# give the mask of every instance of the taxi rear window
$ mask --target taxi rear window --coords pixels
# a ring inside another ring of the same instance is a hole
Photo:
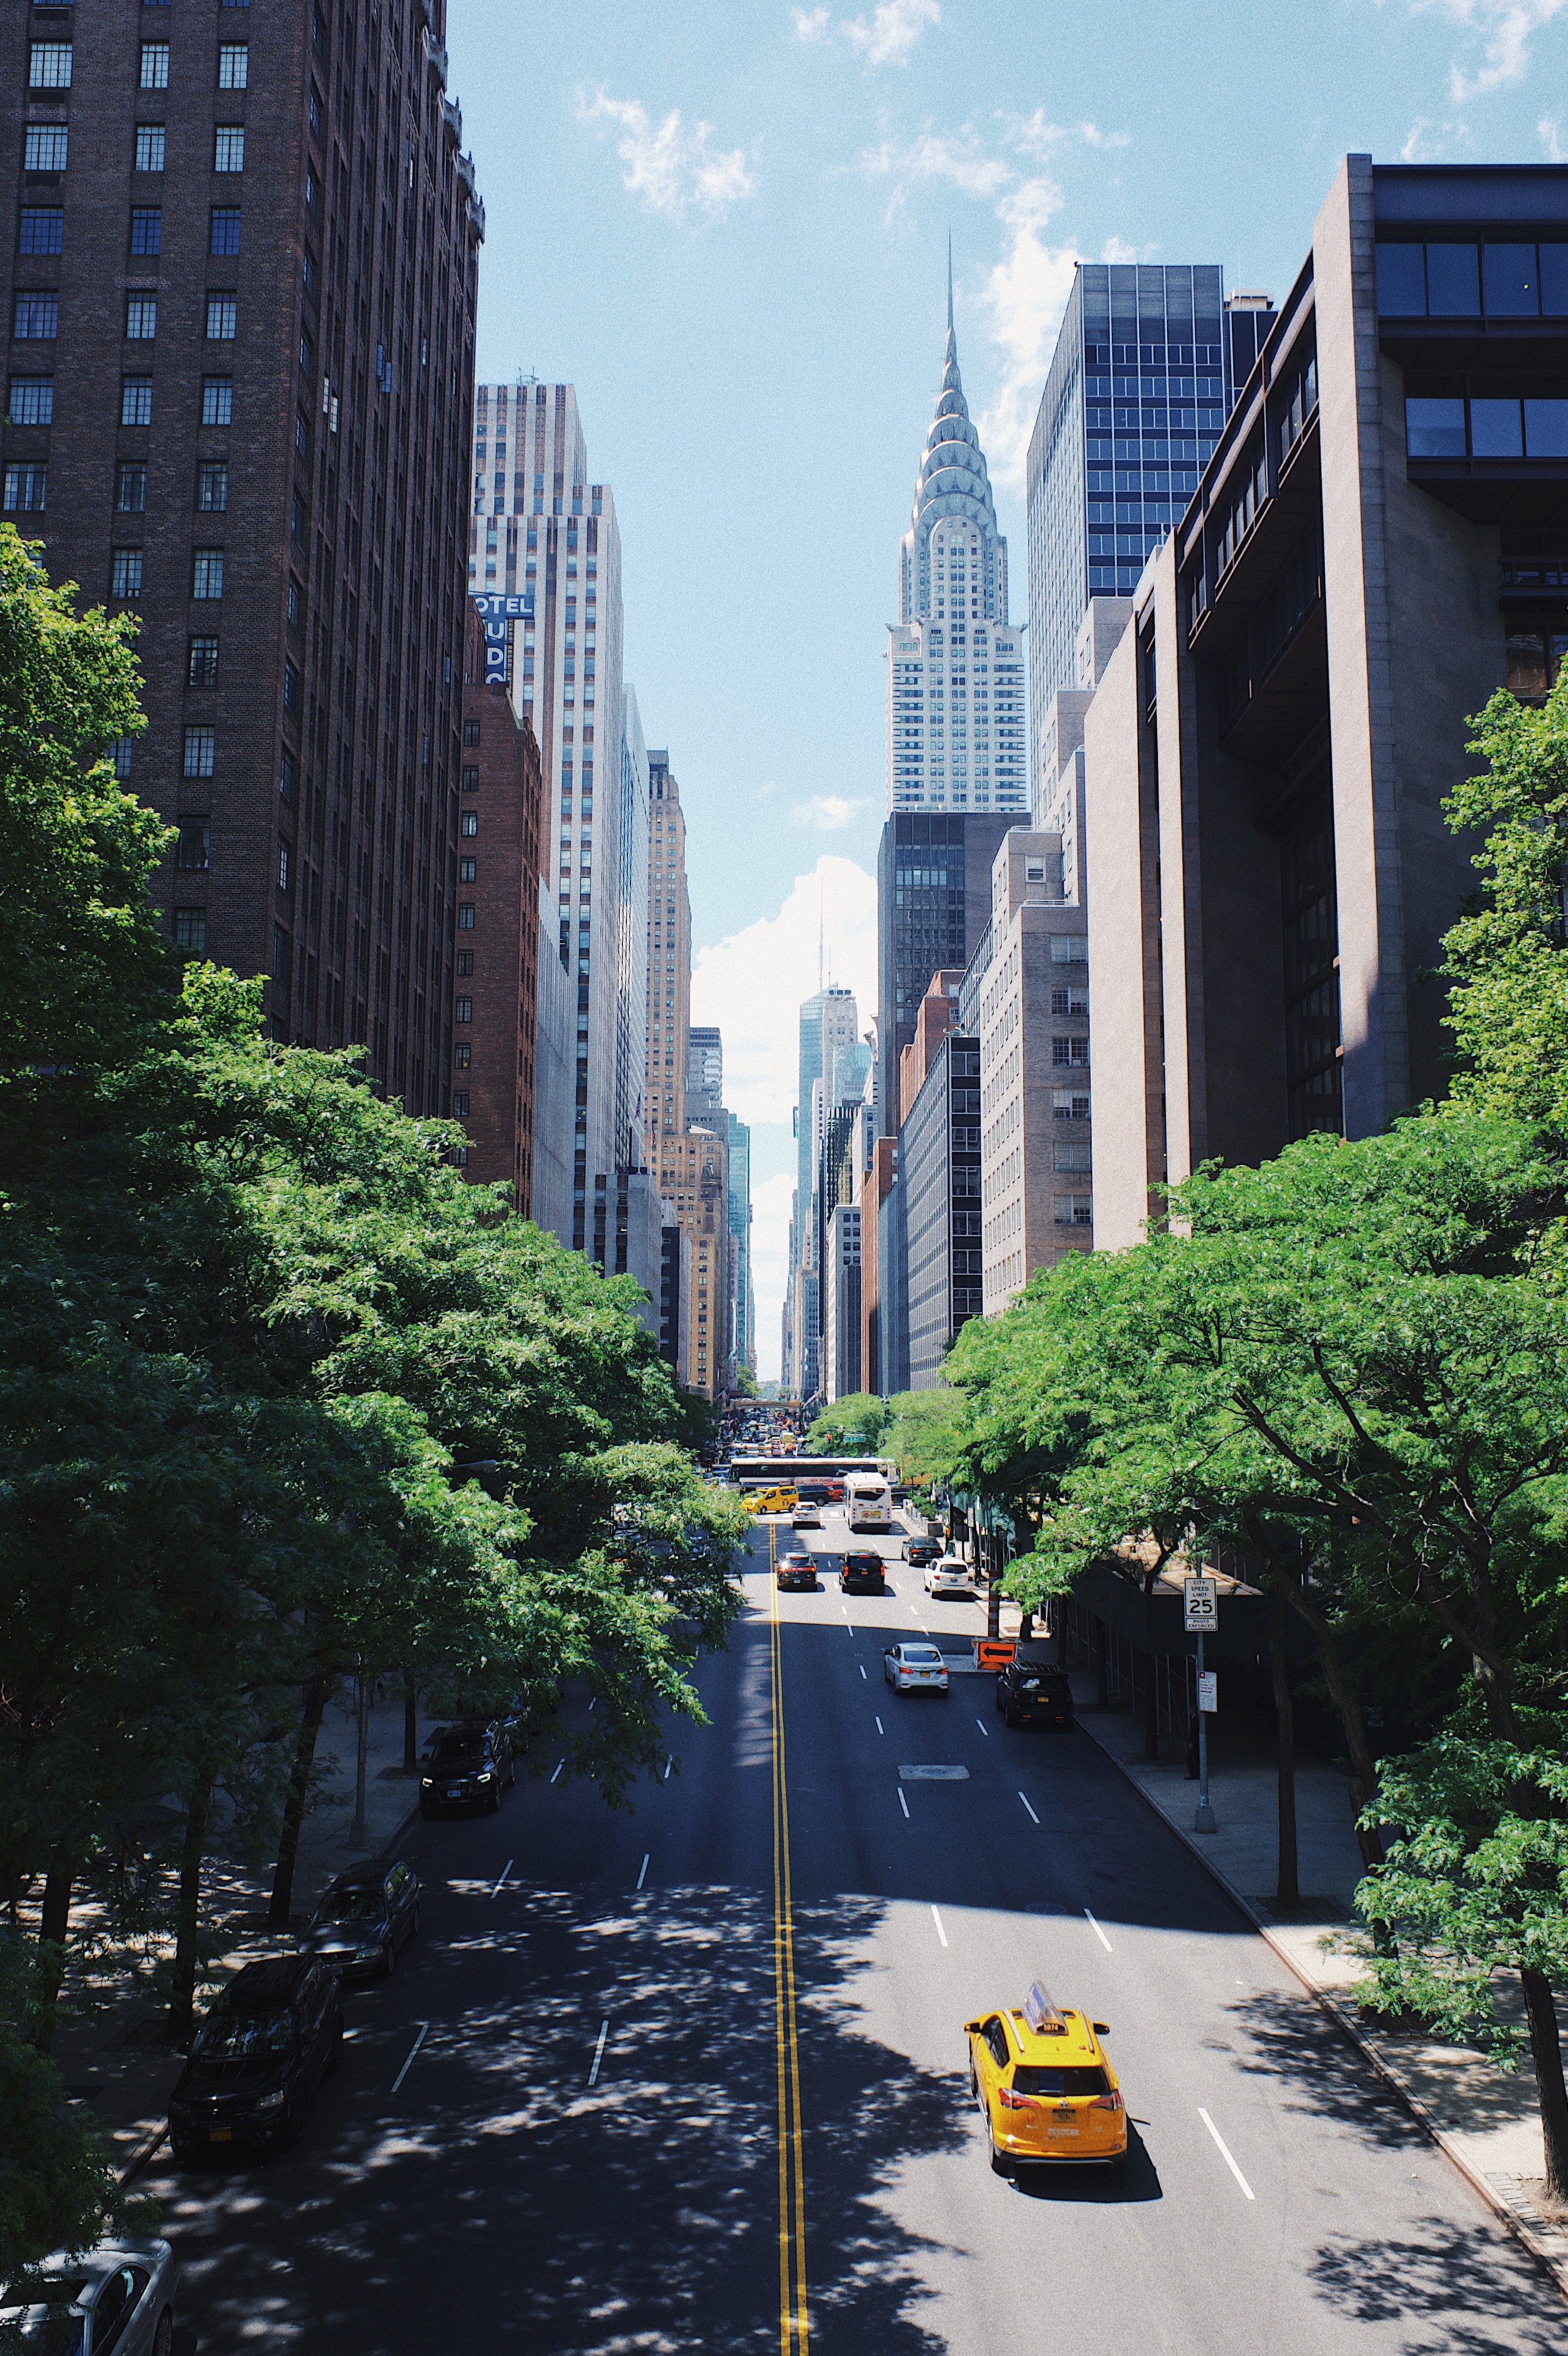
[[[1083,2097],[1101,2094],[1108,2091],[1105,2072],[1098,2065],[1052,2067],[1020,2064],[1015,2069],[1013,2083],[1014,2091],[1020,2094],[1050,2097]]]

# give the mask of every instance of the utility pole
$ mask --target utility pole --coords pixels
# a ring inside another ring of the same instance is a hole
[[[1199,1789],[1195,1821],[1195,1831],[1212,1834],[1218,1828],[1209,1796],[1207,1731],[1207,1719],[1212,1706],[1211,1691],[1205,1671],[1205,1633],[1217,1633],[1217,1582],[1212,1577],[1189,1577],[1185,1584],[1184,1609],[1184,1629],[1196,1634]]]

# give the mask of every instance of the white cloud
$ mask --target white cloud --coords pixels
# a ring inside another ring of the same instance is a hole
[[[879,0],[870,17],[842,20],[839,30],[869,64],[907,64],[926,27],[941,23],[940,0]]]
[[[788,1233],[795,1179],[787,1171],[753,1185],[752,1195],[751,1265],[754,1291],[758,1371],[764,1379],[778,1379],[780,1370],[781,1344],[781,1311],[788,1280]]]
[[[1085,121],[1078,126],[1079,135],[1087,145],[1097,150],[1109,150],[1125,148],[1130,145],[1130,134],[1125,132],[1103,133],[1091,122]]]
[[[820,831],[838,830],[846,826],[865,803],[832,795],[815,795],[794,805],[789,815],[796,825]]]
[[[1431,127],[1429,118],[1422,117],[1414,122],[1400,151],[1402,161],[1408,165],[1426,160],[1425,137]]]
[[[968,128],[954,137],[926,132],[904,148],[887,140],[862,154],[859,168],[869,178],[892,177],[900,183],[908,179],[944,180],[978,198],[986,198],[998,193],[1015,177],[1012,167],[1001,157],[985,155],[977,146]]]
[[[1022,181],[1004,197],[996,210],[1008,237],[1003,257],[988,274],[982,297],[993,337],[1004,355],[1001,378],[992,402],[977,424],[996,477],[1016,487],[1022,485],[1029,437],[1079,256],[1075,243],[1049,244],[1043,233],[1062,202],[1059,188],[1045,177]]]
[[[1408,0],[1412,14],[1442,13],[1480,41],[1484,62],[1478,70],[1467,74],[1457,61],[1450,67],[1451,94],[1457,103],[1522,80],[1530,61],[1531,37],[1554,21],[1568,5],[1568,0]]]
[[[1126,148],[1131,143],[1131,134],[1125,131],[1104,133],[1093,122],[1084,121],[1074,126],[1059,124],[1047,118],[1043,108],[1037,108],[1027,119],[1000,113],[1005,142],[1019,150],[1041,159],[1049,155],[1064,142],[1077,138],[1091,148],[1101,151]]]
[[[1537,130],[1547,159],[1554,164],[1568,161],[1568,151],[1564,151],[1560,134],[1560,123],[1556,118],[1543,117],[1538,123]]]
[[[790,11],[796,35],[802,42],[816,43],[827,40],[830,37],[828,7],[822,6],[808,9],[797,6]]]
[[[622,181],[648,209],[681,220],[691,205],[716,216],[733,203],[754,194],[756,186],[744,148],[719,151],[713,146],[713,125],[700,121],[687,128],[678,110],[672,110],[655,126],[640,100],[616,100],[601,88],[592,99],[579,97],[578,118],[587,123],[610,123],[621,130],[616,151],[626,167]]]

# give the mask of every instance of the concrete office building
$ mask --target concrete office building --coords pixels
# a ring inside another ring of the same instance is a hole
[[[574,1104],[569,1148],[573,1168],[571,1242],[603,1266],[614,1267],[611,1222],[618,1171],[641,1166],[646,1152],[632,1115],[633,1026],[628,1001],[627,908],[641,889],[638,817],[648,783],[623,772],[622,611],[618,530],[609,487],[589,482],[585,442],[573,386],[522,380],[478,387],[475,401],[468,578],[474,592],[532,594],[532,608],[513,625],[512,696],[540,741],[549,829],[544,871],[555,878],[558,947],[576,981]],[[638,1271],[651,1285],[657,1271]]]
[[[1096,1239],[1104,1246],[1137,1240],[1162,1173],[1179,1179],[1207,1157],[1255,1163],[1315,1128],[1363,1137],[1444,1086],[1442,983],[1423,978],[1475,873],[1440,805],[1468,766],[1466,719],[1500,686],[1538,696],[1568,642],[1568,168],[1380,166],[1347,158],[1316,222],[1311,248],[1175,539],[1150,566],[1085,723],[1096,1005]]]
[[[919,464],[910,526],[900,546],[899,622],[890,626],[886,655],[886,786],[888,809],[1003,810],[1016,817],[1028,812],[1028,782],[1022,633],[1008,622],[1007,542],[999,533],[985,462],[962,392],[954,334],[950,272],[944,367],[935,415]]]
[[[993,921],[963,980],[959,1001],[959,1026],[980,1042],[983,1293],[985,1315],[998,1314],[1039,1267],[1052,1267],[1066,1250],[1091,1248],[1092,1202],[1087,1164],[1090,1097],[1086,912],[1062,900],[1060,837],[1022,829],[1010,830],[994,862]]]
[[[628,684],[623,688],[620,745],[619,871],[616,1069],[617,1169],[634,1171],[647,1168],[651,828],[650,769],[635,690]]]
[[[648,1012],[646,1020],[648,1066],[646,1091],[651,1157],[657,1163],[660,1137],[684,1131],[690,1001],[692,919],[685,859],[685,821],[667,749],[650,752],[650,838],[647,929]]]
[[[831,1401],[853,1395],[861,1389],[860,1338],[861,1215],[858,1204],[845,1201],[836,1205],[827,1229],[824,1271],[824,1330],[822,1357],[822,1387],[825,1398]]]
[[[1219,266],[1079,264],[1030,443],[1026,470],[1029,574],[1028,665],[1035,776],[1038,778],[1039,736],[1057,691],[1075,687],[1078,631],[1090,595],[1129,595],[1149,553],[1172,529],[1194,490],[1271,317],[1266,295],[1240,293],[1225,303]]]
[[[715,1129],[726,1117],[723,1105],[723,1061],[722,1034],[718,1026],[691,1025],[688,1030],[686,1098],[687,1119],[701,1126]]]
[[[991,869],[998,847],[1013,819],[1005,815],[896,810],[884,821],[877,864],[878,968],[877,1106],[882,1131],[896,1134],[900,1119],[898,1060],[913,1038],[918,1009],[937,969],[964,969],[991,916]]]
[[[752,1217],[750,1178],[750,1129],[731,1112],[726,1115],[728,1127],[729,1222],[734,1258],[732,1270],[732,1355],[736,1370],[743,1366],[756,1375],[755,1301],[753,1290],[750,1235]]]
[[[903,1119],[898,1138],[897,1183],[903,1201],[905,1264],[901,1289],[907,1337],[908,1387],[919,1389],[940,1383],[942,1359],[964,1321],[983,1310],[980,1042],[953,1028],[960,975],[944,973],[933,978],[915,1045],[905,1053]]]
[[[271,1035],[326,1048],[364,1042],[373,1076],[418,1112],[451,1112],[459,744],[465,616],[461,545],[481,207],[445,80],[444,3],[308,9],[280,0],[190,14],[78,0],[70,7],[13,11],[4,55],[9,374],[0,465],[4,516],[40,549],[49,578],[80,582],[84,604],[137,615],[147,731],[116,748],[121,775],[178,833],[153,887],[177,948],[263,976]]]

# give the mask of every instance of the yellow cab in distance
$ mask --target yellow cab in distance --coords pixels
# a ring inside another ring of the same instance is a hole
[[[1127,2118],[1116,2074],[1100,2040],[1110,2033],[1108,2025],[1056,2004],[1039,1982],[1032,1984],[1022,2009],[999,2008],[967,2021],[971,2086],[985,2120],[993,2169],[1005,2173],[1015,2163],[1124,2166],[1127,2148]]]
[[[794,1487],[773,1487],[754,1492],[748,1496],[747,1503],[752,1513],[757,1515],[792,1511],[798,1503],[798,1494]]]

